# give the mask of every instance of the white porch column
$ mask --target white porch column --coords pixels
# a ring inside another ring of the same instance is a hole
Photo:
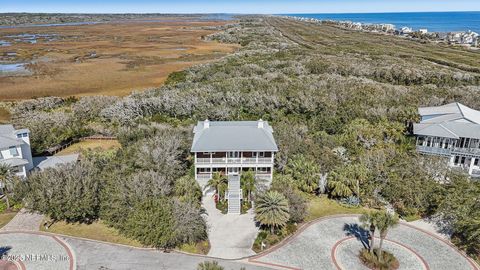
[[[256,162],[258,165],[258,160],[259,152],[256,152]]]
[[[450,159],[449,165],[453,167],[454,165],[455,155],[452,155]]]
[[[240,152],[240,164],[243,164],[243,152],[244,151]]]
[[[476,158],[472,157],[471,160],[469,170],[469,175],[472,175],[474,164]]]

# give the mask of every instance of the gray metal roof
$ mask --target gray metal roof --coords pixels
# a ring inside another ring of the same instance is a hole
[[[54,156],[50,156],[34,157],[33,160],[34,169],[45,170],[45,169],[54,167],[61,164],[65,164],[72,163],[78,161],[79,155],[80,154],[70,154],[72,155]]]
[[[427,121],[434,122],[443,122],[444,120],[437,117],[441,117],[443,118],[448,117],[457,119],[463,119],[469,122],[473,123],[480,124],[480,111],[475,110],[457,102],[435,107],[424,107],[419,108],[419,113],[422,117],[425,116],[433,117]]]
[[[266,121],[210,121],[206,120],[207,121],[199,121],[194,128],[194,137],[191,149],[192,152],[209,152],[232,151],[279,151],[273,136],[273,130]],[[260,126],[263,124],[263,127],[258,127],[260,122]]]
[[[457,139],[461,137],[480,139],[480,112],[465,106],[459,103],[451,103],[446,105],[435,107],[431,107],[419,108],[419,112],[422,117],[426,118],[418,124],[414,124],[414,134],[419,135],[432,136]]]
[[[15,129],[12,125],[6,124],[8,125],[0,125],[0,148],[7,148],[11,146],[15,146],[22,145],[25,143],[22,139],[17,138],[16,134],[18,133],[22,133],[29,132],[28,129],[15,130]],[[20,131],[22,132],[17,132]]]

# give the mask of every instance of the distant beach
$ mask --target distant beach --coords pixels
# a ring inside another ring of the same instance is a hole
[[[416,30],[426,28],[430,32],[446,32],[465,31],[469,30],[480,33],[480,11],[474,12],[419,12],[397,13],[359,13],[325,14],[277,14],[280,15],[291,16],[309,18],[313,18],[323,20],[350,21],[354,22],[378,24],[394,24],[397,29],[405,26],[410,27]]]

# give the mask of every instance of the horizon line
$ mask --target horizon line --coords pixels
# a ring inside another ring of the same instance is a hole
[[[0,12],[0,14],[54,14],[75,14],[90,15],[115,14],[119,15],[123,14],[154,15],[197,15],[208,14],[212,15],[215,14],[238,15],[288,15],[293,14],[297,15],[304,14],[302,15],[323,14],[382,14],[409,13],[457,13],[476,12],[480,12],[480,10],[459,10],[457,11],[387,11],[381,12],[377,11],[373,12],[310,12],[276,13],[261,13],[223,12],[35,12],[11,11]]]

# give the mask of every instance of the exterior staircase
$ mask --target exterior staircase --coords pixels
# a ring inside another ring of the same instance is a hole
[[[228,178],[228,214],[238,214],[238,216],[241,212],[241,205],[242,191],[240,188],[240,176],[238,175],[229,175]]]

